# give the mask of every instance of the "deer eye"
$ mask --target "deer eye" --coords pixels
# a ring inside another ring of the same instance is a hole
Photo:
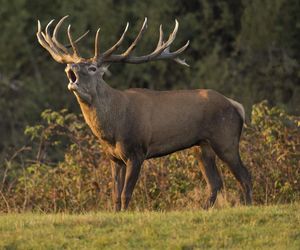
[[[98,69],[94,66],[90,66],[89,68],[88,66],[88,71],[90,72],[94,72]]]

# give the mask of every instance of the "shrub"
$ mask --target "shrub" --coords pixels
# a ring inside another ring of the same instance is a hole
[[[30,210],[52,212],[66,211],[71,212],[77,212],[99,210],[108,210],[112,208],[110,194],[112,185],[109,160],[105,153],[105,149],[91,133],[80,115],[69,113],[65,110],[58,112],[46,110],[41,114],[42,123],[31,127],[27,127],[25,132],[32,140],[30,147],[25,146],[13,154],[11,158],[6,160],[0,174],[1,181],[0,192],[0,211],[19,211]],[[251,124],[245,126],[240,147],[242,158],[253,175],[254,201],[257,204],[284,203],[299,200],[300,194],[299,135],[299,118],[290,116],[281,109],[277,107],[270,108],[265,101],[253,106]],[[135,209],[162,210],[197,208],[201,207],[205,199],[205,182],[198,167],[197,148],[193,148],[178,152],[165,157],[146,161],[143,169],[130,206]],[[224,180],[223,202],[219,198],[219,203],[239,204],[237,182],[222,161],[217,161]]]

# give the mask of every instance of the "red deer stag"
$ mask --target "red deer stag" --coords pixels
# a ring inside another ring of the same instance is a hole
[[[64,16],[57,24],[51,37],[49,29],[53,20],[49,22],[43,33],[39,20],[37,35],[38,41],[51,55],[58,63],[68,64],[65,70],[69,80],[68,89],[75,94],[85,119],[92,131],[102,142],[107,144],[108,152],[112,161],[113,191],[113,200],[116,211],[127,209],[144,160],[165,155],[194,146],[201,146],[200,167],[207,183],[210,193],[206,203],[207,208],[213,206],[217,196],[223,185],[221,178],[215,163],[215,154],[228,165],[231,171],[240,184],[243,191],[246,204],[251,204],[252,197],[252,187],[250,174],[242,162],[239,153],[239,141],[245,117],[243,106],[237,102],[226,97],[212,90],[205,89],[174,91],[155,91],[144,89],[130,89],[122,91],[111,88],[102,78],[108,66],[113,63],[126,63],[137,64],[157,60],[171,59],[180,64],[188,66],[185,61],[177,58],[188,46],[189,40],[185,45],[174,52],[170,52],[169,48],[175,38],[178,28],[177,19],[175,23],[175,28],[165,42],[161,25],[158,43],[153,52],[142,56],[136,56],[130,55],[140,40],[147,26],[147,17],[145,20],[136,38],[124,53],[114,54],[123,41],[128,28],[128,23],[119,40],[109,49],[102,53],[99,52],[98,43],[98,37],[100,29],[98,29],[95,38],[95,53],[92,58],[86,59],[80,57],[76,45],[78,39],[73,42],[69,26],[67,32],[72,53],[55,38],[60,27],[67,16]]]

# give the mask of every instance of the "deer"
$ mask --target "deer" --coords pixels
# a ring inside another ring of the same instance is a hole
[[[136,37],[125,52],[117,54],[116,51],[120,46],[124,39],[129,26],[128,22],[120,38],[112,47],[101,53],[98,45],[100,28],[96,32],[95,39],[94,56],[90,58],[83,58],[78,54],[77,43],[86,33],[74,41],[70,31],[72,25],[68,26],[67,33],[70,45],[64,45],[57,40],[57,34],[63,22],[69,16],[63,16],[56,25],[51,35],[50,27],[54,20],[50,20],[43,32],[39,19],[38,24],[37,37],[39,44],[49,52],[53,59],[59,63],[66,64],[65,72],[69,80],[68,88],[76,97],[86,122],[95,136],[104,144],[111,163],[113,184],[112,189],[112,195],[114,210],[119,211],[127,210],[144,161],[153,158],[165,156],[174,152],[192,147],[199,147],[199,160],[200,169],[207,184],[208,196],[204,207],[208,209],[214,206],[218,193],[223,189],[223,181],[216,165],[216,156],[226,163],[239,184],[243,194],[244,204],[250,205],[252,201],[252,189],[251,174],[242,162],[239,151],[240,138],[245,120],[245,111],[241,104],[211,89],[157,91],[148,89],[136,88],[121,90],[110,87],[103,79],[109,65],[116,63],[138,64],[160,60],[171,60],[185,66],[189,66],[185,60],[178,57],[189,46],[189,41],[174,52],[170,52],[170,47],[175,39],[178,30],[179,24],[175,19],[175,27],[165,41],[162,25],[160,25],[158,42],[156,48],[151,53],[141,56],[131,55],[140,40],[147,27],[147,17],[144,21]]]

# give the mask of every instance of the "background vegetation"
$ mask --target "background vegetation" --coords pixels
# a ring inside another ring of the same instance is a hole
[[[38,43],[35,35],[38,18],[44,25],[53,18],[57,19],[69,13],[75,37],[88,29],[93,32],[78,45],[83,55],[88,56],[92,54],[94,34],[99,24],[101,28],[101,48],[105,49],[114,43],[127,21],[131,24],[124,47],[133,40],[145,16],[149,19],[148,29],[135,54],[142,54],[152,50],[157,41],[159,24],[163,22],[166,33],[173,28],[175,16],[179,21],[180,26],[174,47],[190,39],[191,43],[184,56],[191,65],[188,69],[171,62],[157,62],[140,65],[115,65],[110,68],[112,75],[105,79],[114,87],[121,89],[132,87],[144,87],[154,89],[212,88],[244,104],[248,118],[248,125],[244,132],[241,150],[243,158],[254,176],[255,202],[260,204],[284,202],[299,200],[300,187],[299,172],[299,120],[296,116],[300,114],[300,73],[299,69],[300,47],[300,2],[296,0],[252,0],[191,0],[187,1],[171,0],[166,1],[156,0],[149,1],[107,0],[98,1],[88,0],[74,1],[0,0],[1,33],[0,46],[0,211],[18,211],[34,209],[45,211],[78,211],[110,208],[110,167],[101,147],[84,124],[76,101],[72,94],[67,91],[67,79],[64,74],[64,66],[56,63]],[[141,209],[171,209],[183,207],[199,207],[204,198],[204,182],[197,166],[197,153],[193,149],[161,159],[149,161],[144,168],[132,206]],[[221,166],[225,182],[224,200],[228,203],[237,203],[236,183],[225,167]],[[62,31],[59,38],[66,43],[66,34]],[[260,101],[267,100],[270,106]],[[253,103],[259,103],[252,108]]]
[[[46,110],[42,113],[43,122],[35,126],[27,127],[25,133],[32,138],[31,146],[23,147],[4,163],[0,189],[0,211],[11,212],[30,210],[48,212],[79,212],[99,210],[111,210],[111,189],[112,185],[109,160],[105,153],[105,148],[97,141],[83,121],[82,117],[69,113],[65,110],[58,112]],[[300,179],[299,156],[300,135],[298,126],[300,119],[288,115],[281,109],[275,107],[269,108],[265,101],[253,107],[252,122],[244,130],[241,145],[242,158],[253,174],[255,204],[284,203],[299,201],[300,195]],[[197,147],[161,158],[150,160],[145,163],[130,207],[136,210],[173,210],[201,208],[205,200],[205,183],[201,175],[198,164]],[[235,205],[240,203],[239,192],[236,181],[226,166],[219,162],[225,184],[223,195],[219,200],[219,206]]]

